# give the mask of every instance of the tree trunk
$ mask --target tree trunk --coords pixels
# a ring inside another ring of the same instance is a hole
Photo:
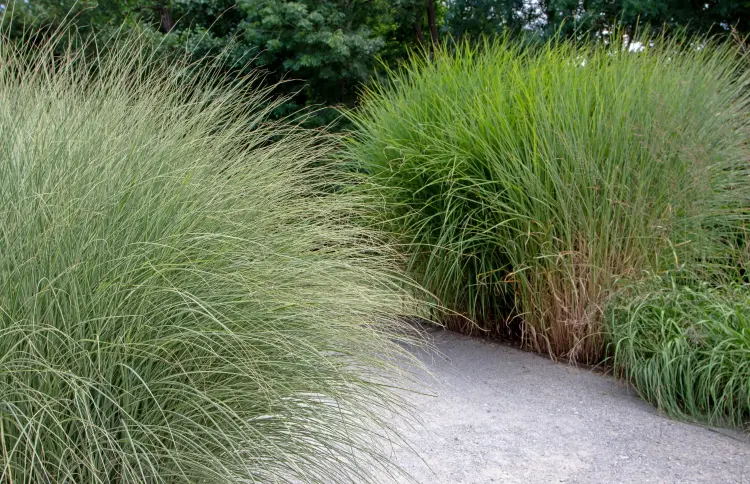
[[[425,46],[426,42],[421,26],[419,21],[415,21],[413,25],[414,25],[415,35],[416,33],[416,38],[420,46]]]
[[[160,17],[160,28],[161,32],[166,33],[170,32],[174,26],[174,22],[172,18],[170,8],[165,4],[159,3],[154,6]]]
[[[427,13],[429,29],[432,43],[434,49],[437,49],[439,42],[437,25],[436,8],[435,0],[426,0]]]

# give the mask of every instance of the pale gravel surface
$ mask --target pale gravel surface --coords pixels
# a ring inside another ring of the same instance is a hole
[[[402,449],[395,449],[395,458],[420,483],[590,483],[726,483],[750,484],[750,439],[748,435],[670,420],[639,399],[632,390],[608,377],[585,369],[579,369],[501,344],[470,338],[446,331],[433,333],[435,344],[443,356],[423,356],[435,380],[426,379],[434,396],[412,395],[408,397],[421,408],[424,429],[408,432],[423,460]]]

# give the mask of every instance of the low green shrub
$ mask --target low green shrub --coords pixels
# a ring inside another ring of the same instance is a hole
[[[601,308],[623,280],[640,278],[642,273],[698,260],[703,266],[732,264],[747,193],[748,74],[737,48],[705,39],[633,39],[631,44],[620,43],[615,32],[609,42],[579,43],[554,40],[539,47],[505,39],[441,50],[433,58],[416,56],[386,82],[365,91],[362,107],[350,115],[357,128],[347,153],[369,180],[378,221],[394,234],[407,256],[409,271],[450,309],[478,323],[467,326],[459,316],[446,322],[459,330],[501,333],[510,322],[521,318],[526,346],[551,355],[590,363],[600,362],[606,347]]]
[[[378,443],[390,434],[391,420],[405,408],[391,389],[406,380],[399,365],[411,358],[401,342],[414,340],[393,316],[412,313],[416,306],[405,285],[392,250],[379,242],[379,235],[352,223],[363,205],[356,195],[330,195],[329,184],[348,184],[341,171],[324,162],[333,143],[322,135],[264,121],[275,104],[247,78],[228,83],[178,62],[166,65],[144,50],[140,39],[117,40],[110,46],[90,46],[101,55],[86,60],[76,49],[57,54],[51,46],[18,46],[0,39],[0,483],[209,482],[367,482],[375,480],[374,467],[397,476]]]
[[[641,284],[637,290],[613,301],[607,311],[606,324],[612,336],[612,361],[618,373],[631,382],[644,399],[673,416],[704,420],[714,424],[744,425],[750,422],[750,293],[747,287],[712,288],[705,284],[695,286],[681,285],[673,277],[665,277],[658,281]]]

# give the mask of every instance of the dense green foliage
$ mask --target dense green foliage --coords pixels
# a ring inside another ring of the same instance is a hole
[[[377,444],[388,432],[401,401],[389,389],[403,381],[395,362],[412,358],[398,342],[411,338],[393,319],[415,309],[388,249],[377,242],[378,236],[349,222],[362,208],[355,196],[325,194],[329,183],[346,183],[341,172],[322,163],[331,142],[313,133],[265,122],[268,91],[257,90],[250,77],[225,86],[213,70],[186,78],[184,64],[162,65],[147,54],[140,39],[131,40],[89,63],[74,50],[59,58],[49,48],[17,49],[4,40],[0,44],[0,291],[0,482],[26,483],[59,482],[368,482],[375,479],[372,466],[394,473]]]
[[[354,104],[358,87],[374,74],[379,54],[393,60],[404,56],[408,47],[420,44],[414,29],[428,31],[424,0],[402,0],[393,4],[387,0],[339,0],[333,1],[301,0],[177,0],[165,1],[143,0],[114,1],[34,0],[13,5],[13,32],[17,35],[25,29],[39,29],[66,21],[75,23],[84,34],[116,29],[122,26],[149,30],[163,50],[182,56],[186,53],[197,59],[213,56],[220,56],[223,70],[231,75],[242,75],[259,68],[266,72],[265,83],[276,86],[276,95],[294,95],[276,106],[275,116],[289,115],[304,107],[318,112],[311,118],[315,124],[326,124],[341,117],[333,106]]]
[[[461,37],[510,31],[517,33],[524,32],[540,32],[544,34],[561,33],[565,35],[592,33],[596,39],[618,29],[632,34],[640,27],[663,30],[685,29],[692,33],[707,34],[725,33],[733,28],[742,33],[750,33],[750,2],[739,0],[719,0],[697,1],[673,0],[588,0],[584,2],[576,0],[541,0],[534,2],[519,0],[452,0],[447,2],[446,29],[455,36]]]
[[[391,67],[406,59],[409,50],[418,50],[448,37],[478,39],[480,35],[509,33],[543,39],[553,34],[571,36],[589,32],[594,39],[608,38],[617,23],[632,37],[638,25],[670,31],[682,28],[701,33],[726,33],[736,26],[740,34],[750,33],[750,5],[747,1],[715,0],[688,2],[680,0],[627,0],[615,2],[608,0],[542,0],[538,2],[515,0],[227,0],[26,0],[0,3],[13,13],[14,32],[57,25],[67,17],[84,32],[99,32],[121,27],[149,29],[166,50],[181,53],[188,52],[196,59],[209,55],[221,55],[224,70],[237,75],[260,66],[268,71],[267,83],[274,84],[283,79],[287,82],[276,92],[296,95],[277,108],[276,116],[289,114],[301,108],[319,109],[311,120],[316,124],[327,124],[339,116],[333,106],[354,106],[359,86],[380,74],[380,60]]]
[[[409,66],[392,74],[390,83],[366,91],[362,108],[351,115],[357,129],[349,153],[369,176],[382,223],[402,242],[411,273],[449,308],[477,322],[483,331],[502,332],[511,318],[522,318],[525,343],[533,349],[575,361],[599,362],[605,353],[602,308],[621,280],[637,279],[645,272],[694,261],[706,267],[736,264],[735,246],[749,187],[746,168],[748,75],[733,46],[700,40],[660,39],[640,53],[618,44],[551,42],[538,48],[525,48],[510,40],[487,43],[478,48],[462,44],[455,53],[439,53],[433,58],[415,57]],[[459,321],[449,322],[459,329],[474,331]]]
[[[731,288],[715,289],[702,284],[694,288],[678,284],[673,278],[666,277],[659,281],[648,281],[612,304],[608,310],[607,325],[612,334],[614,363],[623,376],[632,382],[643,398],[674,416],[707,419],[710,423],[742,425],[750,422],[750,299],[747,288]]]

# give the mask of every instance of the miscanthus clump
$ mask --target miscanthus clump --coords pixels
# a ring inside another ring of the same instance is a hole
[[[265,121],[274,102],[248,78],[225,83],[215,69],[162,62],[137,39],[119,40],[95,56],[84,55],[84,49],[59,49],[59,41],[35,47],[0,41],[0,482],[204,482],[369,481],[376,466],[396,473],[378,450],[400,401],[389,388],[400,381],[399,362],[408,355],[398,341],[409,338],[397,328],[396,317],[416,308],[390,250],[378,242],[378,236],[352,222],[362,207],[353,195],[330,194],[347,181],[325,161],[332,142],[317,134]]]
[[[504,333],[520,320],[525,346],[557,358],[594,364],[605,358],[607,339],[603,309],[625,281],[640,281],[645,275],[686,264],[692,267],[736,266],[746,243],[748,184],[748,74],[746,53],[734,44],[704,38],[640,36],[629,45],[614,31],[609,42],[551,40],[545,44],[529,45],[507,38],[440,49],[432,56],[415,56],[402,68],[364,93],[362,106],[350,115],[357,129],[348,154],[360,171],[366,173],[378,203],[375,215],[402,245],[410,272],[448,308],[468,318],[451,318],[445,322],[455,329],[483,334]]]

